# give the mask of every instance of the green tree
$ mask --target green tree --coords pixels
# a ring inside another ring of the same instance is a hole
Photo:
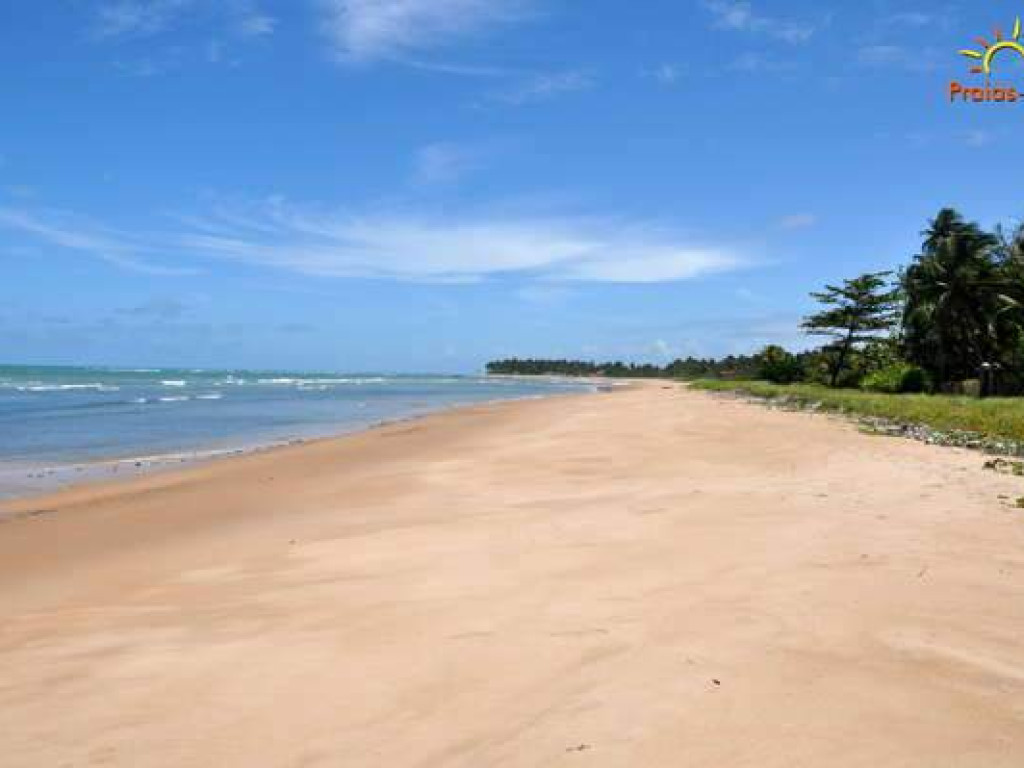
[[[908,359],[928,371],[939,384],[973,377],[981,363],[998,361],[1003,350],[1017,334],[1012,313],[1007,311],[1015,300],[1007,295],[1005,280],[1009,273],[1007,265],[999,263],[999,239],[951,209],[942,209],[923,234],[922,251],[904,273],[901,280],[905,298],[903,321],[904,342]]]
[[[777,345],[768,345],[762,349],[758,356],[758,377],[762,379],[776,383],[787,384],[802,380],[804,375],[803,366],[799,358]]]
[[[996,286],[1001,311],[1010,313],[1013,324],[1019,327],[1024,325],[1024,223],[1015,226],[1008,231],[1001,227],[997,227],[995,236],[998,243],[996,248],[999,276]]]
[[[866,273],[854,279],[844,280],[841,286],[827,285],[824,291],[810,294],[826,308],[805,318],[802,328],[810,334],[830,337],[832,341],[825,346],[829,385],[835,387],[842,373],[850,367],[851,357],[858,349],[892,330],[896,323],[899,291],[889,284],[890,272]]]

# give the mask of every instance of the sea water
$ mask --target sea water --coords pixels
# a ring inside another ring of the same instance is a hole
[[[582,382],[462,376],[307,373],[276,371],[0,366],[0,496],[9,496],[54,484],[53,479],[68,480],[69,471],[81,472],[91,466],[140,466],[162,460],[177,460],[354,431],[384,422],[406,418],[459,405],[588,390],[594,386]]]

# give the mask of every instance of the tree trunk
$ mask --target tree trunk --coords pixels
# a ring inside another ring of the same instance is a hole
[[[852,340],[854,331],[851,327],[848,332],[847,336],[842,345],[836,364],[833,369],[830,379],[830,387],[835,388],[839,375],[843,368]]]

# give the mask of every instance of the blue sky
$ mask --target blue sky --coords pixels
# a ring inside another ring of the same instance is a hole
[[[0,361],[407,371],[474,371],[490,358],[513,355],[650,360],[751,351],[768,342],[805,346],[796,325],[821,283],[907,262],[926,218],[950,204],[988,225],[1016,220],[1024,211],[1016,180],[1024,157],[1020,106],[947,103],[948,80],[974,81],[958,51],[997,25],[1008,31],[1024,6],[1008,2],[626,0],[49,0],[0,8]],[[999,75],[1024,90],[1024,63],[1005,60]]]

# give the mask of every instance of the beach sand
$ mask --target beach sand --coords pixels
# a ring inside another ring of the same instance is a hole
[[[1024,764],[1024,512],[1012,504],[1024,491],[1024,480],[983,470],[983,455],[867,435],[825,416],[785,413],[657,383],[622,391],[473,407],[367,432],[3,505],[0,532],[0,762],[5,768],[78,766],[351,767],[609,766],[1018,768]]]

